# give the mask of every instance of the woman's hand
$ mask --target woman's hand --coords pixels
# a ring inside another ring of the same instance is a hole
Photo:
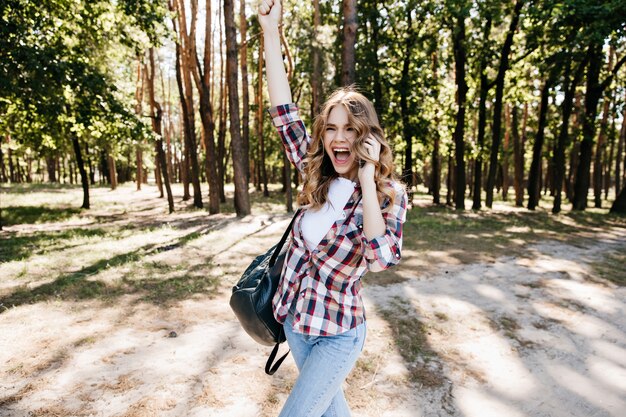
[[[281,11],[281,0],[260,0],[259,7],[258,12],[259,10],[258,16],[259,22],[264,32],[275,29],[277,29],[280,23]]]
[[[371,159],[372,160],[378,162],[380,158],[380,154],[381,146],[380,142],[370,135],[363,142],[363,146]],[[375,174],[375,164],[371,162],[367,161],[364,165],[359,167],[358,174],[359,180],[362,185],[368,182],[374,182]]]

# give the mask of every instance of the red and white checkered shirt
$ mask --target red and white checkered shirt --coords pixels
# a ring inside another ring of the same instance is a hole
[[[343,218],[336,222],[313,251],[308,250],[303,237],[301,226],[304,210],[299,214],[294,223],[281,278],[273,300],[274,314],[279,323],[284,323],[290,308],[294,309],[293,329],[297,332],[313,336],[324,336],[340,334],[357,326],[365,321],[365,312],[360,292],[362,284],[360,279],[369,271],[380,271],[398,263],[401,257],[402,235],[402,225],[406,218],[407,195],[402,187],[394,182],[396,197],[391,210],[382,214],[387,226],[384,235],[368,241],[363,232],[363,211],[360,186],[355,183],[355,188],[343,211]],[[287,104],[271,108],[269,112],[283,142],[288,157],[297,169],[303,172],[303,162],[311,140],[299,115],[296,104]],[[382,209],[389,204],[388,199],[383,202]]]

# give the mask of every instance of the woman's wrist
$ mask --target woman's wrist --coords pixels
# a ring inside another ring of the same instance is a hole
[[[262,28],[263,30],[263,34],[264,38],[280,38],[280,34],[278,25],[274,26],[273,26],[266,28]]]

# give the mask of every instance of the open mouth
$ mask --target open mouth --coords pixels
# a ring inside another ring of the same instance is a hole
[[[343,164],[347,162],[348,162],[349,159],[351,154],[349,148],[339,147],[337,148],[333,148],[333,152],[335,161],[339,164]]]

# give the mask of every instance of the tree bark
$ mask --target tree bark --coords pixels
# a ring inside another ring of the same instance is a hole
[[[625,105],[622,117],[622,124],[618,144],[616,160],[615,174],[615,178],[616,190],[621,190],[622,165],[623,161],[622,159],[624,152],[624,147],[626,140],[626,107]],[[626,93],[625,95],[625,102],[626,100]]]
[[[176,44],[177,56],[176,76],[180,96],[183,118],[185,122],[185,143],[188,149],[189,163],[191,174],[191,183],[194,191],[193,200],[194,207],[202,208],[203,206],[200,183],[200,173],[197,154],[197,143],[195,131],[195,119],[193,93],[191,78],[192,74],[192,64],[195,58],[195,40],[196,14],[197,0],[192,1],[190,32],[187,34],[187,23],[185,7],[183,0],[177,0],[175,9],[178,13],[178,29],[180,42]],[[176,24],[173,17],[174,28],[176,32]]]
[[[564,76],[565,82],[563,88],[565,91],[564,99],[562,105],[562,119],[561,128],[554,154],[554,163],[555,167],[554,174],[554,179],[555,193],[552,213],[556,214],[561,211],[561,204],[562,198],[561,193],[565,175],[565,151],[569,144],[569,121],[574,105],[574,101],[576,88],[581,79],[586,62],[582,61],[579,65],[574,75],[573,80],[570,81],[570,65],[568,62]]]
[[[608,200],[608,196],[611,185],[611,169],[613,164],[613,160],[615,153],[616,130],[615,119],[613,117],[611,125],[610,136],[609,151],[606,157],[603,165],[604,173],[603,181],[604,195],[604,200]],[[617,194],[617,188],[616,191]]]
[[[468,89],[465,77],[466,69],[465,22],[466,12],[462,11],[457,17],[456,25],[453,30],[453,42],[455,61],[455,82],[457,86],[457,105],[456,124],[454,132],[455,154],[455,208],[458,210],[465,210],[465,205],[464,199],[465,195],[465,170],[464,153],[465,149],[464,138],[465,112],[467,89]]]
[[[250,214],[250,205],[246,167],[248,158],[241,134],[241,124],[239,114],[239,98],[237,85],[238,81],[238,77],[236,31],[234,19],[234,11],[233,0],[224,0],[224,9],[226,36],[227,56],[227,75],[230,122],[231,148],[233,164],[235,191],[235,208],[237,216],[241,217]]]
[[[212,48],[211,23],[212,19],[211,0],[206,0],[205,37],[204,54],[203,63],[201,63],[195,46],[195,42],[192,42],[192,51],[195,63],[193,75],[199,98],[200,106],[200,113],[203,130],[203,141],[206,153],[205,166],[205,173],[209,187],[209,214],[215,214],[220,212],[220,189],[219,180],[217,172],[217,155],[215,143],[215,130],[214,111],[211,99],[211,68]]]
[[[499,68],[495,81],[496,88],[493,117],[493,124],[492,128],[493,134],[491,148],[489,168],[486,189],[486,206],[491,208],[493,201],[493,191],[498,163],[498,157],[500,146],[502,108],[505,78],[506,72],[509,67],[509,56],[513,42],[513,38],[519,21],[521,10],[524,4],[524,0],[516,0],[512,17],[504,44],[501,52]]]
[[[226,75],[226,59],[223,52],[224,39],[223,20],[223,7],[219,9],[219,38],[220,74],[219,78],[220,82],[220,92],[218,97],[220,105],[218,134],[217,145],[217,160],[218,182],[220,201],[225,204],[226,201],[224,187],[225,177],[226,131],[227,103],[227,87],[225,83]]]
[[[587,73],[587,78],[585,100],[585,113],[583,119],[583,138],[580,147],[580,152],[579,161],[574,189],[574,193],[573,210],[585,210],[587,206],[588,193],[590,182],[590,169],[593,143],[595,134],[595,122],[597,111],[597,105],[601,96],[602,92],[599,81],[599,76],[602,59],[602,44],[596,44],[592,43],[589,47],[588,52],[588,59],[589,63]]]
[[[602,208],[602,174],[603,170],[602,163],[605,152],[606,131],[608,124],[608,117],[611,104],[611,93],[609,89],[604,98],[602,118],[600,124],[598,139],[596,145],[594,164],[593,176],[594,204],[596,208]],[[609,52],[608,70],[609,74],[612,71],[614,50],[612,46]]]
[[[242,128],[241,132],[242,136],[243,152],[246,158],[245,161],[245,166],[246,180],[249,184],[251,175],[250,168],[250,153],[249,112],[249,92],[248,69],[247,42],[247,22],[245,12],[245,0],[240,0],[240,8],[239,12],[240,16],[240,34],[242,42],[241,49],[241,61],[240,59],[242,90],[242,116],[241,120],[242,124]],[[208,4],[212,0],[207,0]]]
[[[507,201],[508,195],[508,191],[510,184],[509,174],[510,144],[511,121],[510,106],[507,104],[505,107],[505,131],[503,145],[502,172],[502,197],[503,201]]]
[[[117,180],[116,163],[114,158],[110,155],[108,155],[108,164],[110,179],[110,185],[112,190],[116,189],[118,184]]]
[[[75,132],[70,132],[70,134],[78,168],[79,170],[83,192],[83,202],[81,208],[88,209],[90,208],[89,181],[88,175],[85,168],[84,161],[82,156],[81,149],[78,137]]]
[[[45,157],[48,176],[49,182],[54,183],[58,182],[56,172],[56,156],[50,155]],[[4,165],[3,156],[1,149],[0,150],[0,166],[2,173],[2,179],[4,182],[6,177]]]
[[[486,72],[488,61],[488,51],[482,51],[480,61],[480,67],[479,69],[480,75],[478,113],[478,123],[477,144],[478,150],[474,165],[473,196],[473,201],[472,210],[478,210],[481,208],[482,190],[482,171],[484,147],[484,141],[486,122],[486,103],[488,93],[492,85],[489,81]],[[492,23],[492,15],[487,13],[483,35],[483,47],[486,49],[490,35]]]
[[[625,185],[617,196],[610,210],[610,213],[615,213],[626,214],[626,185]]]
[[[314,120],[315,116],[321,111],[321,84],[322,74],[319,26],[321,26],[321,20],[319,4],[319,0],[313,0],[314,13],[313,16],[313,35],[311,48],[312,58],[312,66],[311,87],[312,93],[311,120]]]
[[[545,81],[541,91],[541,98],[537,134],[533,146],[533,156],[529,173],[528,192],[528,210],[534,210],[538,204],[540,193],[540,183],[542,159],[542,152],[544,141],[544,133],[546,122],[549,95],[549,91],[551,86],[551,76]]]
[[[590,172],[593,144],[595,133],[595,121],[597,113],[597,106],[603,91],[609,86],[613,78],[618,72],[621,67],[626,61],[626,55],[623,56],[616,64],[608,76],[601,83],[599,79],[602,57],[602,50],[603,44],[594,40],[590,44],[588,48],[587,58],[589,62],[587,74],[587,78],[585,102],[585,114],[583,120],[583,139],[581,143],[579,162],[574,190],[573,210],[584,210],[587,205],[588,192],[590,183]]]
[[[348,86],[356,82],[355,67],[356,60],[355,53],[356,36],[358,27],[357,14],[357,0],[343,0],[343,4],[342,8],[343,14],[343,31],[342,54],[342,76],[341,81],[343,86]]]
[[[160,104],[156,101],[154,85],[155,72],[154,53],[153,46],[149,51],[150,70],[146,70],[148,82],[148,89],[150,104],[150,114],[153,130],[157,136],[155,147],[157,154],[157,160],[163,184],[167,194],[169,213],[174,212],[174,204],[167,167],[167,163],[163,147],[162,130],[162,109]]]
[[[377,51],[378,52],[380,44],[380,34],[379,36],[380,29],[378,21],[380,13],[377,7],[377,2],[374,2],[374,7],[371,8],[370,19],[370,23],[372,30],[372,39],[371,39],[373,51],[373,82],[374,106],[382,124],[383,122],[382,117],[384,113],[384,101],[382,91],[382,86],[380,70],[380,64]]]
[[[264,113],[262,109],[264,104],[263,97],[263,71],[264,49],[263,41],[260,41],[260,46],[258,68],[258,82],[256,98],[257,96],[257,133],[259,152],[259,172],[260,180],[263,184],[263,193],[264,197],[269,197],[268,184],[268,179],[265,160],[265,150],[263,126],[263,119]]]
[[[522,141],[518,129],[519,129],[518,110],[517,106],[513,106],[512,111],[512,129],[511,131],[513,139],[514,155],[514,175],[515,205],[522,208],[524,195],[523,188],[524,163],[523,156],[524,151]],[[525,105],[525,110],[527,113],[527,105]]]
[[[403,172],[402,178],[407,187],[408,197],[408,201],[412,201],[413,193],[413,147],[414,129],[410,120],[411,109],[409,109],[408,97],[411,92],[409,68],[412,57],[411,51],[415,42],[415,38],[411,12],[411,8],[407,7],[406,20],[407,18],[407,32],[404,44],[404,56],[400,84],[400,102],[403,137],[406,144]]]
[[[431,155],[432,172],[430,186],[433,197],[433,203],[439,205],[440,201],[441,175],[440,137],[438,129],[434,129],[434,138],[432,156]],[[434,85],[438,85],[438,78],[437,74],[438,62],[438,56],[436,50],[432,56],[433,71]],[[435,114],[435,126],[439,126],[439,116]]]

